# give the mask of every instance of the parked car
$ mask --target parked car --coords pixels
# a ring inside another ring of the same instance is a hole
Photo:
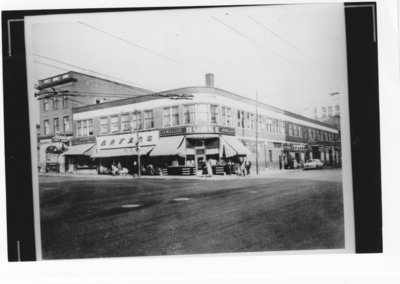
[[[322,169],[324,165],[319,159],[310,159],[309,161],[308,159],[304,165],[304,170],[311,169]]]

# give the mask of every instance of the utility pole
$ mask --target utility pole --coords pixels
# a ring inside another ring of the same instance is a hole
[[[137,160],[138,172],[138,177],[142,176],[141,175],[141,171],[140,154],[140,149],[139,132],[139,128],[141,127],[137,127],[136,132],[137,156],[138,156]],[[132,138],[134,138],[134,126],[133,119],[132,117],[131,124],[131,128]],[[138,115],[138,112],[134,111],[136,112],[133,112],[133,115]],[[133,174],[135,174],[134,172]],[[140,113],[139,114],[140,116]]]
[[[258,93],[256,90],[256,172],[257,176],[259,174],[258,159]]]

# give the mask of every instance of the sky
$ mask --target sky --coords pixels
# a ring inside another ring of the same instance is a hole
[[[262,102],[300,114],[315,101],[330,100],[329,93],[338,92],[344,95],[347,91],[347,75],[344,14],[343,3],[329,4],[275,5],[270,6],[172,10],[44,16],[31,17],[28,23],[29,46],[27,57],[31,62],[30,77],[35,85],[38,80],[72,70],[155,91],[161,91],[190,86],[205,86],[205,73],[214,73],[216,87],[254,99],[257,93]]]

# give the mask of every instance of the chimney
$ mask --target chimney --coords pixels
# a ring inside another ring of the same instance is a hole
[[[206,79],[206,87],[214,88],[214,75],[215,74],[209,73],[205,75]]]

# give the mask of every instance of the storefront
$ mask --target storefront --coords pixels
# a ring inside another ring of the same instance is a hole
[[[126,134],[102,136],[96,137],[96,151],[90,157],[96,161],[98,174],[111,174],[113,166],[121,170],[122,172],[132,174],[133,170],[133,165],[136,160],[136,163],[140,155],[141,166],[144,168],[150,164],[148,153],[156,146],[159,141],[158,131],[145,131],[143,132]],[[138,147],[138,140],[139,142],[139,150]]]
[[[179,127],[160,130],[160,138],[159,142],[149,155],[151,159],[156,165],[167,169],[168,174],[196,174],[202,167],[205,162],[210,162],[214,173],[224,174],[224,165],[229,161],[233,163],[239,161],[239,157],[245,157],[252,154],[234,135],[235,133],[234,128],[214,126],[187,126],[185,127]]]
[[[283,156],[282,160],[283,166],[282,168],[287,169],[291,169],[302,168],[306,160],[309,159],[310,155],[307,145],[297,144],[284,143],[282,153],[283,151]]]

